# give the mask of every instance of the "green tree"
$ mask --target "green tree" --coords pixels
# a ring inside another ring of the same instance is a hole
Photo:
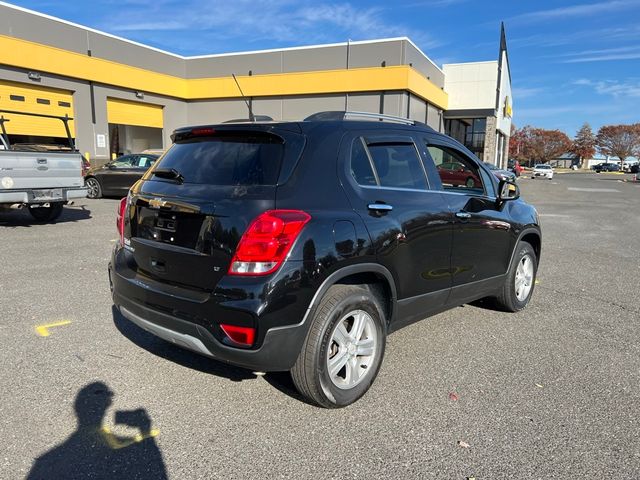
[[[574,138],[573,143],[571,148],[571,152],[578,156],[582,168],[588,168],[587,162],[585,160],[592,157],[595,153],[596,149],[596,139],[589,124],[585,122]]]

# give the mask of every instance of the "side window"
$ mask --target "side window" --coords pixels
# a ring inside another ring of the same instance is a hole
[[[434,145],[426,145],[429,153],[435,165],[445,190],[483,194],[485,193],[481,171],[476,163],[453,149],[447,147]]]
[[[116,168],[129,168],[132,166],[132,162],[134,158],[133,156],[129,155],[118,158],[116,161],[114,161],[112,165]]]
[[[381,186],[386,187],[427,190],[428,186],[425,172],[417,151],[413,144],[399,143],[369,143],[368,148]]]
[[[351,174],[359,185],[368,186],[376,186],[377,182],[367,153],[363,142],[361,138],[357,138],[353,141],[351,155]]]

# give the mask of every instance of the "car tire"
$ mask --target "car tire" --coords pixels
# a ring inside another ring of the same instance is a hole
[[[48,222],[53,221],[59,218],[62,213],[63,209],[63,202],[53,202],[47,207],[34,206],[30,205],[29,208],[29,212],[34,219],[39,222]]]
[[[505,282],[501,291],[495,300],[498,308],[510,312],[516,312],[525,308],[530,300],[534,290],[538,265],[536,253],[531,244],[526,242],[520,241],[517,246],[513,261],[507,274]]]
[[[475,186],[475,182],[473,178],[472,177],[468,177],[465,182],[466,189],[467,188],[474,188]]]
[[[344,407],[356,401],[366,393],[377,376],[384,355],[386,340],[386,322],[385,315],[375,295],[364,287],[348,285],[334,285],[328,290],[315,310],[307,337],[297,360],[291,371],[293,382],[300,393],[311,403],[327,408],[335,408]]]
[[[91,199],[98,199],[102,197],[102,189],[100,184],[98,180],[94,177],[90,177],[85,179],[85,185],[87,188],[87,197]]]

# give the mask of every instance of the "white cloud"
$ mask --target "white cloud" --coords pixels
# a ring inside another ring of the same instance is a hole
[[[611,80],[603,80],[593,81],[589,79],[581,78],[573,82],[574,85],[590,87],[597,93],[601,95],[609,95],[618,98],[626,98],[631,97],[636,98],[640,98],[640,80],[632,79],[623,81]]]
[[[513,95],[514,99],[518,100],[531,97],[536,96],[540,94],[545,90],[539,87],[513,87]]]
[[[626,60],[631,60],[640,59],[640,49],[639,51],[628,53],[613,53],[597,55],[585,56],[568,59],[561,62],[563,63],[576,63],[599,62],[605,61]]]
[[[224,2],[186,0],[179,2],[166,1],[141,7],[133,0],[131,4],[124,5],[115,17],[109,18],[109,22],[102,25],[103,29],[115,32],[133,34],[142,41],[146,38],[158,38],[158,33],[171,32],[182,36],[182,44],[188,43],[188,38],[193,37],[193,43],[199,51],[204,50],[202,42],[219,39],[228,44],[236,38],[255,43],[265,40],[297,45],[315,43],[403,36],[409,37],[424,48],[433,48],[441,44],[421,30],[410,28],[403,24],[387,21],[387,10],[375,7],[357,7],[349,3],[338,3],[286,0],[239,0]],[[205,53],[215,53],[220,50],[214,44],[208,43]]]
[[[604,14],[640,6],[639,0],[614,0],[614,1],[586,4],[582,4],[570,6],[530,12],[510,18],[511,23],[516,23],[535,22],[555,20],[568,20],[569,18],[593,16],[599,14]]]

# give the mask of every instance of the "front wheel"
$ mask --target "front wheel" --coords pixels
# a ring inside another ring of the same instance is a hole
[[[34,219],[39,222],[46,222],[53,221],[60,217],[62,213],[63,209],[63,202],[51,202],[48,207],[41,206],[37,205],[29,205],[29,212]]]
[[[501,292],[496,298],[498,307],[506,311],[512,312],[516,312],[525,308],[529,302],[533,293],[537,271],[537,256],[531,244],[521,241],[518,244],[513,262],[510,268]]]
[[[336,285],[330,288],[321,301],[312,319],[309,333],[298,358],[291,372],[292,378],[299,392],[311,402],[323,407],[332,408],[344,407],[356,401],[366,393],[376,377],[383,359],[386,341],[386,323],[383,311],[376,298],[370,291],[360,286]]]
[[[100,184],[97,179],[93,177],[90,177],[85,180],[85,185],[87,188],[87,197],[91,199],[97,199],[102,197],[102,189]]]

